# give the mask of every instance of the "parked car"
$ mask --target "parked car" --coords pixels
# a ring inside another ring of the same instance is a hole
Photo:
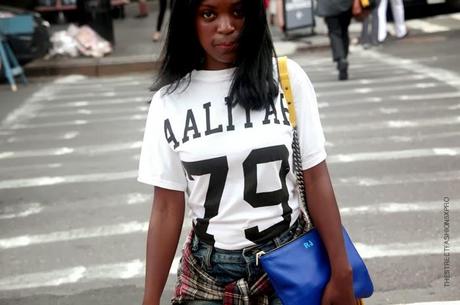
[[[0,6],[0,15],[6,16],[11,15],[29,15],[33,17],[34,25],[33,33],[27,34],[6,34],[6,38],[16,57],[21,65],[29,62],[35,59],[40,58],[46,55],[51,47],[49,28],[49,23],[42,18],[38,13],[31,11],[16,8],[8,6]]]

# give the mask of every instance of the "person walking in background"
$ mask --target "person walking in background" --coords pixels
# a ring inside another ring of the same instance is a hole
[[[153,35],[152,38],[154,42],[156,42],[160,40],[161,36],[161,31],[165,13],[166,12],[167,4],[167,0],[159,0],[159,4],[160,4],[159,8],[159,12],[157,20],[157,25],[156,30]],[[172,10],[172,8],[174,4],[174,0],[169,0],[170,1],[170,7]]]
[[[149,14],[148,6],[146,0],[138,0],[138,16],[137,14],[136,18],[144,18],[148,16]]]
[[[378,34],[379,24],[378,8],[379,6],[380,0],[376,0],[375,7],[372,9],[370,14],[363,19],[362,24],[362,29],[360,38],[360,42],[364,49],[368,49],[371,45],[375,46],[379,44]]]
[[[339,72],[338,77],[339,80],[348,80],[348,62],[347,58],[348,56],[350,39],[349,38],[348,28],[350,24],[352,16],[352,6],[353,0],[343,0],[339,1],[335,0],[318,0],[317,15],[324,17],[328,30],[328,35],[330,40],[332,51],[333,60],[337,63],[337,68]]]
[[[405,22],[404,7],[403,0],[390,0],[393,17],[395,28],[396,37],[400,39],[406,37],[408,33]],[[378,29],[378,38],[379,42],[383,42],[387,36],[387,18],[386,13],[387,15],[388,0],[380,0],[380,4],[378,7],[378,18],[379,22]]]

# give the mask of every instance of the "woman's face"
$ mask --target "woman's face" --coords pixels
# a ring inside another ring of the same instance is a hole
[[[218,70],[233,67],[236,60],[238,44],[238,39],[244,24],[244,17],[241,0],[203,0],[198,7],[195,18],[195,23],[197,35],[200,43],[205,52],[205,58],[204,69],[209,70]]]

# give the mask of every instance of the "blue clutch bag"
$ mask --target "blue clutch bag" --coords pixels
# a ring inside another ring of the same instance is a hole
[[[259,254],[259,260],[264,270],[268,275],[277,295],[281,300],[284,305],[320,305],[323,293],[326,285],[330,278],[331,272],[328,257],[324,246],[316,229],[313,229],[308,232],[289,242],[267,253],[263,253]],[[353,271],[353,287],[356,298],[365,298],[371,296],[374,290],[372,281],[365,265],[353,244],[345,229],[343,229],[343,235],[348,258]]]

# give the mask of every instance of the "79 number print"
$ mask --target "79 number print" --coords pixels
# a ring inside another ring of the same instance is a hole
[[[255,243],[261,243],[278,235],[289,228],[292,210],[288,204],[289,195],[286,183],[286,177],[290,170],[289,161],[289,152],[285,145],[279,145],[256,149],[251,151],[243,163],[244,181],[244,200],[254,208],[261,208],[269,206],[273,206],[281,204],[283,220],[262,231],[256,226],[244,230],[247,239]],[[208,244],[214,244],[215,240],[213,235],[207,233],[210,219],[216,216],[218,212],[226,182],[228,171],[228,162],[226,156],[204,160],[191,162],[183,162],[184,167],[188,175],[188,179],[194,181],[193,176],[210,175],[209,183],[204,204],[205,213],[203,218],[197,219],[195,228],[196,234]],[[279,172],[280,188],[274,191],[257,193],[257,165],[274,161],[281,161],[281,166]]]

